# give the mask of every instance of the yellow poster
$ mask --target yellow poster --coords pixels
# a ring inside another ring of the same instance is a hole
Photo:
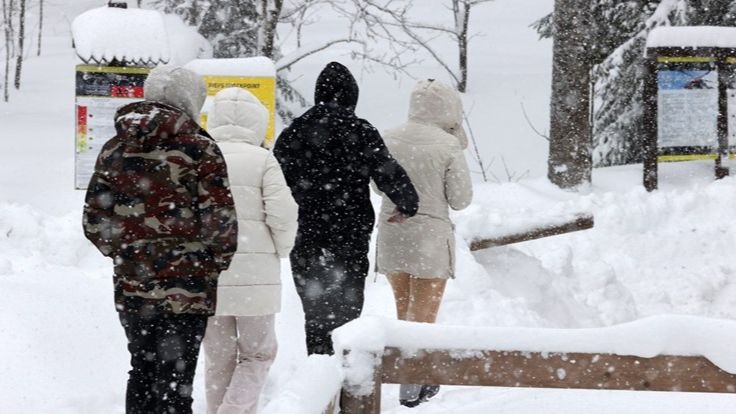
[[[207,123],[207,111],[211,104],[211,98],[221,90],[231,87],[239,87],[248,90],[256,96],[269,111],[269,123],[267,131],[265,145],[270,148],[275,138],[276,88],[275,78],[271,77],[219,76],[203,76],[207,86],[207,101],[202,111],[201,126],[206,129]]]

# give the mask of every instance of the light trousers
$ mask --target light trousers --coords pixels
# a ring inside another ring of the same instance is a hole
[[[205,362],[206,374],[205,379],[208,414],[256,414],[258,407],[259,397],[267,378],[268,372],[277,354],[277,344],[275,330],[275,316],[271,314],[262,316],[214,316],[209,318],[204,341]]]

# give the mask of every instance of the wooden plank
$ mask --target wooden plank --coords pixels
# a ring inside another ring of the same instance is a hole
[[[594,218],[590,215],[580,215],[573,221],[559,225],[551,225],[526,232],[497,238],[477,240],[473,241],[470,246],[470,251],[476,251],[489,248],[532,240],[547,237],[578,231],[589,229],[594,227]]]
[[[403,358],[399,349],[387,347],[383,361],[383,383],[405,383],[515,387],[617,390],[736,393],[736,375],[725,372],[703,357],[661,356],[650,358],[604,354],[587,354],[583,353],[553,354],[487,351],[420,351],[415,357]]]

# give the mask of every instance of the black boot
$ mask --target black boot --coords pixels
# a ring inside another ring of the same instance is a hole
[[[412,408],[418,406],[418,405],[427,401],[439,393],[440,385],[415,385],[402,385],[400,392],[400,405]]]

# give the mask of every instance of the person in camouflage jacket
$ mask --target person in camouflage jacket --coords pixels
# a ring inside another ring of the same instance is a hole
[[[198,352],[208,317],[215,312],[218,274],[227,269],[237,246],[237,221],[224,158],[214,140],[195,122],[206,94],[204,83],[196,74],[181,68],[161,67],[152,71],[145,85],[146,100],[124,106],[117,111],[115,121],[117,135],[108,141],[101,150],[86,195],[83,219],[84,235],[105,255],[114,260],[115,303],[128,337],[132,363],[126,404],[128,413],[191,413],[191,386]]]

